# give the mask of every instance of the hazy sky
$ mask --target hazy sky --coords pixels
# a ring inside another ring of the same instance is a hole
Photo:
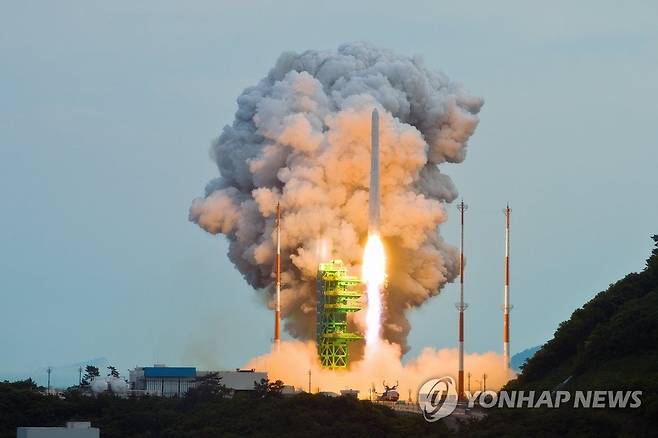
[[[467,213],[466,351],[502,351],[503,207],[508,200],[512,207],[511,353],[545,342],[572,311],[626,273],[642,269],[651,247],[650,235],[658,232],[658,183],[655,172],[658,155],[658,2],[615,2],[401,2],[311,1],[87,2],[1,1],[0,11],[0,374],[106,356],[122,369],[155,362],[233,368],[269,348],[273,317],[227,259],[225,239],[208,235],[186,219],[190,202],[217,173],[208,156],[210,142],[233,117],[239,93],[265,75],[284,50],[334,49],[343,42],[365,40],[407,55],[421,55],[429,66],[441,70],[486,100],[465,163],[441,167],[451,176],[470,207]],[[453,347],[456,342],[456,285],[451,285],[412,316],[411,357],[424,346]],[[450,219],[440,232],[449,241],[458,244],[457,209],[449,205]]]

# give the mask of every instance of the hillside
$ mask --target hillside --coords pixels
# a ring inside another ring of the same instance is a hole
[[[524,436],[540,434],[567,434],[577,430],[579,435],[618,436],[645,436],[655,433],[655,424],[658,417],[658,236],[653,236],[655,246],[643,272],[630,274],[610,286],[572,314],[570,319],[560,324],[553,338],[528,360],[518,378],[505,386],[506,390],[643,390],[642,406],[637,409],[503,409],[492,410],[487,418],[469,429],[470,433],[477,436],[511,435]]]

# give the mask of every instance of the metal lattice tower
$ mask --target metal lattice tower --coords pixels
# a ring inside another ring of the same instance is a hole
[[[354,288],[361,283],[357,277],[349,276],[341,260],[333,260],[327,263],[320,264],[317,279],[317,333],[316,333],[318,353],[322,367],[332,369],[346,369],[349,364],[349,342],[362,339],[360,335],[348,332],[347,323],[347,314],[361,310],[362,306],[358,300],[363,294]]]

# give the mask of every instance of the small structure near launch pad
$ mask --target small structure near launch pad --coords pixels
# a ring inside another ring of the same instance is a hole
[[[362,306],[359,300],[363,294],[356,288],[360,283],[359,279],[353,276],[349,276],[346,269],[341,260],[333,260],[327,263],[320,264],[317,277],[317,330],[316,334],[318,353],[322,367],[332,369],[346,369],[349,364],[349,342],[362,339],[361,335],[348,331],[347,314],[361,310]]]

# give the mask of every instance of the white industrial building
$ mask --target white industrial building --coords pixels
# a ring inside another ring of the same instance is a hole
[[[100,432],[98,428],[91,427],[91,422],[68,422],[65,427],[21,427],[17,428],[16,438],[100,438]]]
[[[194,367],[168,367],[164,365],[157,364],[152,367],[137,367],[129,372],[129,385],[133,393],[139,393],[169,397],[185,395],[189,389],[194,387],[197,383],[197,379],[213,371],[199,371]],[[250,391],[254,389],[255,382],[268,378],[267,372],[258,372],[252,369],[246,370],[238,369],[234,371],[217,371],[218,376],[221,377],[221,384],[234,391]]]

